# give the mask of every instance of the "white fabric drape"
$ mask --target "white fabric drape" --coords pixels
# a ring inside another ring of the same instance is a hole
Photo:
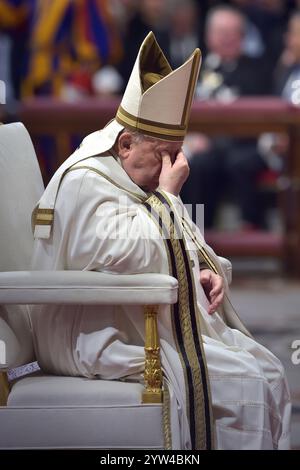
[[[169,272],[168,260],[165,247],[154,224],[138,198],[148,196],[133,183],[112,156],[85,159],[84,165],[93,167],[109,176],[119,185],[136,194],[127,193],[98,174],[88,169],[77,169],[66,174],[62,181],[55,206],[55,221],[51,239],[36,239],[33,265],[33,269],[58,269],[97,270],[109,273],[122,273]],[[187,240],[189,257],[192,261],[200,323],[210,382],[215,430],[216,447],[220,449],[284,449],[289,447],[289,432],[290,410],[289,391],[281,363],[271,352],[237,329],[239,322],[232,317],[233,328],[228,327],[223,320],[223,311],[210,316],[207,312],[207,299],[199,281],[199,265],[196,245],[191,240]],[[34,306],[31,313],[37,357],[42,368],[51,373],[113,379],[142,374],[144,366],[144,320],[141,307],[98,307]],[[187,417],[185,411],[184,378],[174,339],[169,307],[162,307],[159,316],[159,329],[163,369],[170,388],[173,448],[189,449],[191,444]],[[180,198],[167,194],[176,211],[183,210]],[[201,235],[197,230],[196,234],[200,243],[205,244]],[[195,229],[188,215],[184,212],[185,219]],[[218,258],[206,247],[217,265]]]

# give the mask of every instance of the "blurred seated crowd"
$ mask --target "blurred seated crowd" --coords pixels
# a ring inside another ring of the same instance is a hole
[[[296,105],[300,104],[300,0],[233,0],[229,1],[201,0],[0,0],[0,79],[6,83],[6,109],[8,116],[17,114],[18,104],[29,97],[51,96],[70,102],[82,101],[88,96],[118,95],[123,93],[141,42],[150,30],[154,32],[172,67],[179,67],[197,46],[201,48],[203,58],[196,98],[200,100],[212,99],[228,103],[242,96],[280,96]],[[181,194],[185,204],[205,204],[205,228],[216,227],[220,205],[228,197],[238,206],[240,227],[246,229],[266,228],[267,222],[258,182],[264,170],[280,174],[288,148],[288,141],[285,135],[264,134],[258,139],[245,139],[220,136],[213,139],[199,133],[187,135],[185,151],[190,161],[190,176]]]

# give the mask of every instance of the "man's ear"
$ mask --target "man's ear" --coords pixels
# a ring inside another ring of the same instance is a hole
[[[130,133],[125,131],[120,136],[118,140],[118,153],[121,159],[127,159],[130,153],[131,147],[133,141],[133,137]]]

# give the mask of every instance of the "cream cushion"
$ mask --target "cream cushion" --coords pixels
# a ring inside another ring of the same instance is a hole
[[[6,425],[0,427],[0,449],[19,448],[107,448],[148,448],[163,449],[162,424],[162,405],[141,404],[143,385],[138,383],[134,383],[114,381],[93,380],[77,377],[64,377],[36,375],[19,379],[13,386],[9,397],[8,406],[0,408],[0,421]]]

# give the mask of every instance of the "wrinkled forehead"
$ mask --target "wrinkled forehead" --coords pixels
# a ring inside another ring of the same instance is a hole
[[[177,152],[182,148],[183,142],[184,141],[178,142],[164,141],[160,140],[156,140],[155,148],[160,151],[168,151],[166,152],[173,154],[171,153]]]

